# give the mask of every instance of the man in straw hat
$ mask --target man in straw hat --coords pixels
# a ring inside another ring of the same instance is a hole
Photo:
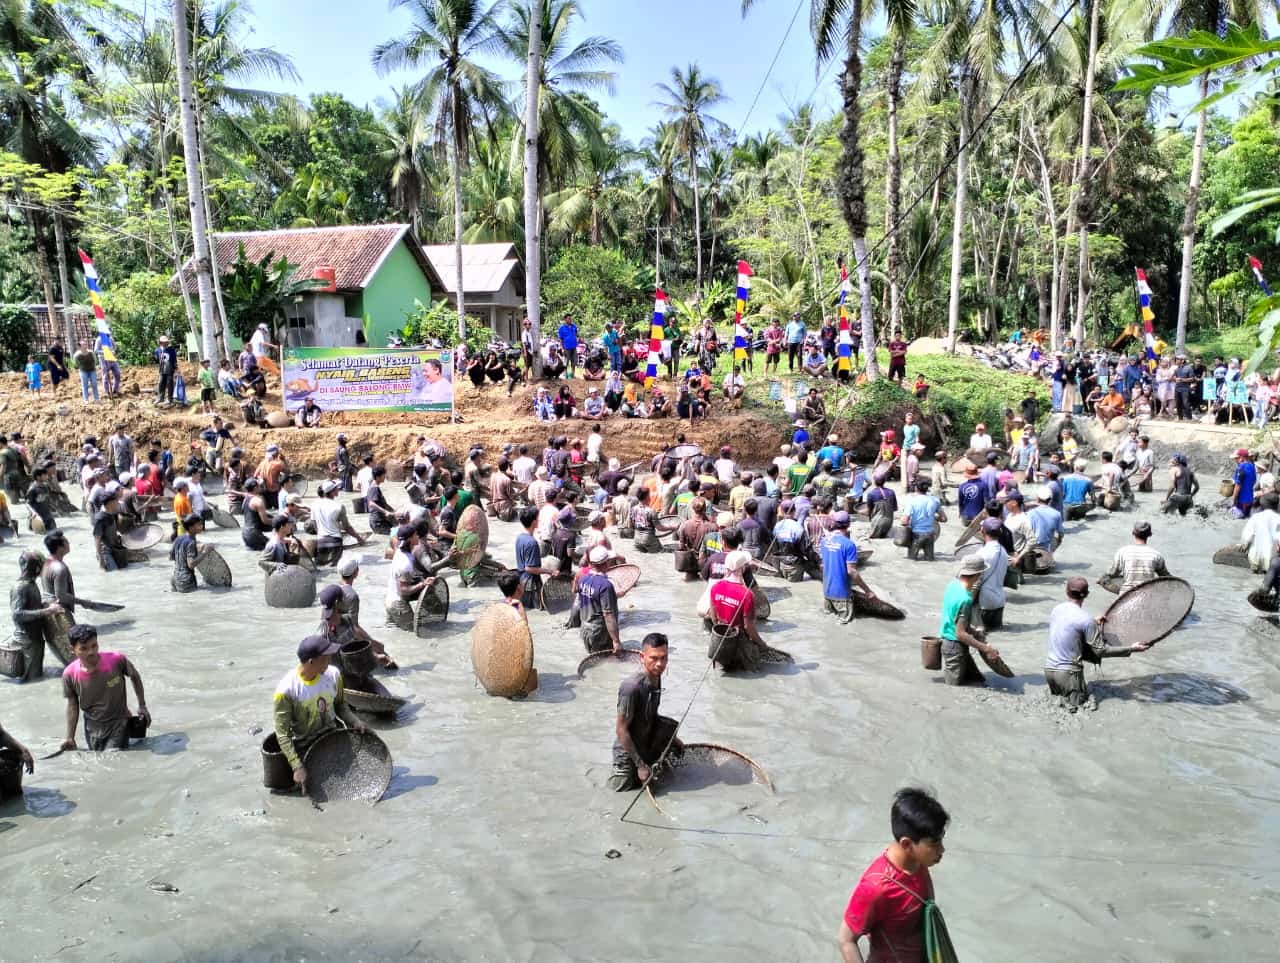
[[[942,613],[939,635],[943,641],[942,652],[945,682],[949,685],[986,685],[985,678],[975,663],[970,650],[975,649],[991,660],[999,657],[999,651],[979,639],[974,629],[973,597],[975,588],[986,570],[986,564],[979,555],[971,555],[963,560],[955,578],[946,588],[942,602]]]
[[[1083,607],[1089,592],[1088,580],[1077,576],[1069,579],[1065,586],[1067,600],[1056,606],[1050,613],[1048,645],[1045,672],[1050,692],[1073,712],[1088,701],[1089,695],[1083,668],[1083,660],[1098,663],[1102,658],[1123,657],[1150,649],[1152,642],[1142,642],[1127,646],[1111,646],[1101,636],[1105,618],[1094,619]]]
[[[668,663],[668,639],[663,633],[650,633],[643,638],[641,656],[641,670],[620,684],[616,719],[612,774],[608,781],[609,789],[620,792],[638,789],[650,780],[653,768],[668,749],[676,756],[684,750],[676,736],[678,721],[659,714],[662,687],[661,682]]]
[[[366,726],[351,710],[346,703],[341,672],[329,662],[341,647],[335,639],[313,634],[303,639],[297,650],[298,665],[282,678],[274,693],[274,727],[279,747],[293,770],[294,782],[305,789],[307,774],[301,759],[310,745],[320,736],[337,727],[338,720],[357,733],[366,732]]]
[[[831,528],[823,537],[819,545],[822,568],[824,611],[838,615],[842,624],[846,624],[854,618],[854,612],[851,591],[855,586],[868,597],[874,599],[875,595],[857,571],[857,547],[848,535],[850,516],[846,511],[837,511],[831,517]]]

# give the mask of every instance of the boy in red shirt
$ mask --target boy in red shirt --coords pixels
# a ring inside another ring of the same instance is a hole
[[[891,812],[891,827],[895,840],[865,871],[853,893],[845,911],[838,938],[844,963],[926,963],[924,916],[925,901],[933,899],[933,887],[928,868],[939,862],[944,852],[943,838],[949,817],[944,808],[925,790],[905,787],[896,793]],[[863,957],[857,942],[863,936],[869,937],[869,956]]]

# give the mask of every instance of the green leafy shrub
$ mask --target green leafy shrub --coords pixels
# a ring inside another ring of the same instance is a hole
[[[1005,408],[1012,408],[1016,411],[1029,390],[1034,391],[1040,403],[1042,423],[1050,410],[1051,394],[1047,383],[1041,380],[988,367],[970,358],[945,355],[908,356],[907,379],[911,384],[918,373],[923,373],[931,386],[924,408],[927,414],[944,414],[950,421],[950,443],[955,447],[965,446],[977,423],[984,422],[992,434],[1000,438]]]
[[[35,326],[33,317],[26,309],[18,306],[0,306],[0,365],[4,370],[21,371],[26,364],[27,356],[31,351],[35,333]]]
[[[159,273],[138,272],[107,288],[103,295],[104,310],[111,329],[118,359],[125,364],[138,365],[149,364],[160,334],[169,335],[178,346],[182,345],[189,330],[181,298],[170,289],[168,277]]]
[[[457,332],[458,318],[456,308],[443,299],[428,306],[415,298],[415,308],[407,314],[401,334],[407,344],[422,344],[434,340],[449,348],[457,345]],[[466,341],[469,350],[473,352],[484,349],[488,346],[492,333],[487,324],[476,318],[468,317]]]
[[[643,327],[651,320],[654,285],[652,269],[628,260],[620,251],[603,247],[577,245],[564,249],[542,279],[542,298],[544,306],[544,327],[557,326],[564,314],[571,314],[583,335],[589,337],[599,335],[608,321],[620,321],[630,330]]]

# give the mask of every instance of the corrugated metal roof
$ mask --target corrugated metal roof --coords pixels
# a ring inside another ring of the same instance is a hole
[[[313,278],[318,267],[332,267],[335,272],[335,283],[339,291],[358,291],[365,287],[395,244],[404,239],[433,287],[442,288],[442,283],[407,224],[376,224],[270,230],[266,231],[213,233],[214,253],[222,273],[226,273],[237,258],[240,245],[244,246],[246,258],[255,262],[272,253],[297,266],[294,278]],[[185,264],[183,269],[190,289],[195,290],[194,259]]]
[[[508,241],[498,243],[464,244],[462,253],[463,283],[466,294],[492,293],[499,291],[511,275],[520,265],[514,245]],[[454,244],[424,246],[424,252],[448,293],[456,294],[457,285],[456,268],[456,248]]]

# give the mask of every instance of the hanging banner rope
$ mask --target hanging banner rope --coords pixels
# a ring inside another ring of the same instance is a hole
[[[654,315],[651,328],[649,351],[644,384],[646,390],[650,389],[658,376],[658,371],[665,334],[665,316],[667,308],[667,297],[661,289],[656,289]]]
[[[749,264],[744,261],[738,261],[737,295],[735,308],[734,362],[738,364],[745,363],[748,353],[748,335],[742,319],[745,313],[749,296],[752,271]]]

